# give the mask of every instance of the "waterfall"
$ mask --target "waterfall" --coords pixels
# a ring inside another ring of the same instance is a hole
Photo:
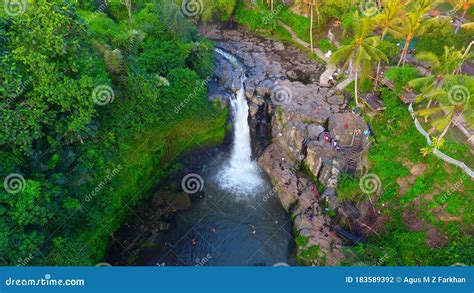
[[[241,193],[251,195],[263,182],[259,168],[255,161],[251,158],[252,154],[251,143],[250,130],[248,122],[249,108],[245,95],[244,83],[245,79],[245,73],[243,67],[235,57],[217,48],[216,52],[221,55],[230,62],[235,68],[241,72],[239,80],[240,88],[235,96],[231,100],[231,107],[233,115],[233,120],[234,138],[232,146],[231,155],[229,160],[218,175],[218,180],[222,188],[237,193]]]

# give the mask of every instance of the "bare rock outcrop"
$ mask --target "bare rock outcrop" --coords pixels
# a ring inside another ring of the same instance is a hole
[[[351,217],[357,214],[350,211],[353,207],[338,200],[336,192],[339,178],[342,173],[353,173],[363,168],[361,161],[362,155],[369,147],[369,141],[365,131],[369,128],[362,118],[348,111],[348,102],[345,96],[333,88],[319,85],[318,80],[326,66],[308,58],[306,54],[293,46],[258,37],[242,30],[215,30],[208,35],[215,41],[217,47],[235,56],[246,67],[245,94],[248,99],[252,126],[270,117],[272,143],[259,154],[259,163],[269,176],[277,189],[281,203],[294,218],[295,229],[298,237],[302,237],[308,241],[299,251],[315,246],[319,247],[320,256],[314,260],[313,264],[337,265],[343,257],[341,250],[342,241],[337,234],[325,209],[330,209],[344,216]],[[219,65],[225,68],[215,72],[219,83],[231,91],[235,91],[235,82],[241,72],[233,72],[229,62],[217,56]],[[313,180],[317,180],[325,189],[320,197]],[[303,172],[302,165],[308,173]]]

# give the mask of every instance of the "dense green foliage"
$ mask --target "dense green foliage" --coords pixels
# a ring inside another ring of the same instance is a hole
[[[206,84],[214,71],[212,42],[200,35],[195,23],[234,21],[262,35],[295,44],[295,40],[280,22],[290,26],[302,41],[310,42],[310,25],[306,13],[275,0],[273,12],[263,1],[201,0],[190,6],[181,0],[131,1],[131,7],[121,0],[80,0],[72,4],[66,0],[28,1],[28,9],[17,15],[9,15],[5,9],[0,10],[0,151],[3,159],[0,165],[0,178],[7,180],[12,174],[20,179],[0,190],[0,264],[21,265],[90,265],[102,259],[108,240],[130,211],[162,178],[175,169],[174,158],[196,147],[217,144],[224,139],[227,111],[207,101]],[[474,265],[474,244],[471,236],[474,223],[473,198],[474,188],[472,180],[465,180],[462,171],[443,163],[431,154],[424,157],[420,152],[427,142],[416,130],[406,108],[394,93],[382,88],[381,92],[387,111],[375,117],[367,117],[375,133],[370,158],[373,173],[380,177],[384,189],[375,201],[385,221],[385,233],[370,238],[370,243],[353,247],[350,265],[358,261],[373,265],[447,265],[458,262]],[[378,38],[382,29],[366,18],[354,13],[359,10],[358,1],[325,0],[318,9],[321,14],[320,22],[313,24],[315,43],[323,52],[336,50],[336,42],[329,42],[327,33],[331,28],[344,49],[365,42],[369,53],[362,51],[358,54],[370,72],[379,60],[394,66],[400,54],[399,43],[407,38],[418,52],[428,51],[440,56],[447,45],[463,51],[474,34],[464,28],[454,35],[450,18],[437,18],[425,22],[425,10],[420,15],[420,28],[411,40],[398,30],[400,22],[383,37]],[[420,72],[411,65],[388,69],[385,76],[394,82],[397,94],[405,89],[409,82],[420,76]],[[343,175],[337,193],[342,200],[367,201],[356,178]],[[457,159],[472,158],[469,147],[457,142],[453,134],[448,134],[442,150]],[[314,259],[321,258],[319,246],[306,247],[308,240],[297,236],[296,241],[301,250],[297,258],[302,264],[311,264]],[[407,164],[426,164],[426,171],[416,178],[402,196],[398,179],[411,176]],[[406,223],[406,210],[423,224],[422,229],[415,229]],[[439,247],[428,246],[429,228],[436,228]],[[374,82],[366,78],[361,80],[359,91],[366,92],[374,90]],[[359,20],[366,21],[364,40],[358,40]]]
[[[438,18],[428,24],[426,31],[421,37],[418,43],[416,44],[415,49],[420,52],[425,51],[430,51],[438,55],[442,54],[445,46],[451,47],[453,46],[457,49],[462,49],[472,40],[473,34],[472,32],[465,30],[460,30],[460,32],[454,35],[452,31],[452,26],[449,18]]]
[[[419,77],[420,75],[419,71],[415,68],[410,66],[402,66],[404,67],[400,67],[389,69],[385,74],[386,78],[393,82],[395,86],[396,93],[400,93],[405,86],[407,86],[408,82],[414,79]]]
[[[181,13],[180,8],[164,0],[154,4],[134,2],[131,20],[120,1],[111,1],[110,5],[82,1],[79,8],[59,0],[50,1],[40,0],[29,6],[25,13],[15,16],[2,14],[0,20],[1,45],[0,64],[0,97],[1,107],[0,152],[4,158],[0,166],[0,177],[5,178],[12,173],[21,175],[25,180],[15,194],[0,190],[0,214],[4,220],[0,223],[0,262],[12,265],[88,265],[97,263],[103,256],[109,235],[115,231],[133,206],[173,167],[173,158],[199,145],[218,144],[224,137],[227,112],[214,107],[207,101],[206,83],[213,70],[213,47],[211,42],[201,37],[193,23]]]

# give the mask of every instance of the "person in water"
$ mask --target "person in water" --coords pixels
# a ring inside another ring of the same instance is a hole
[[[252,231],[251,233],[255,235],[256,233],[256,227],[255,226],[251,224],[250,227],[251,225]]]

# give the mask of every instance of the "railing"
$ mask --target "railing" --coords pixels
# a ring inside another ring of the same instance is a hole
[[[457,166],[463,170],[465,172],[472,178],[474,178],[474,174],[473,170],[468,167],[465,163],[454,159],[448,156],[437,149],[433,147],[433,154],[437,156],[439,158],[446,162]],[[423,128],[416,117],[413,110],[412,104],[410,104],[408,109],[409,109],[410,114],[414,120],[415,124],[415,126],[420,133],[427,139],[427,143],[431,146],[432,144],[431,137],[430,139],[429,135]]]

